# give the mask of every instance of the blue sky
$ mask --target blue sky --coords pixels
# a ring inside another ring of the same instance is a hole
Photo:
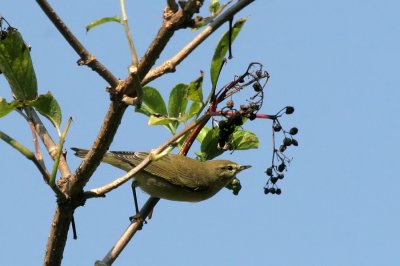
[[[329,266],[344,265],[399,265],[398,248],[400,241],[400,215],[397,168],[399,119],[400,77],[398,73],[400,56],[398,1],[343,1],[274,1],[255,1],[236,17],[250,17],[233,46],[234,59],[225,66],[219,85],[227,83],[236,75],[242,73],[250,62],[261,61],[272,77],[267,87],[263,113],[272,113],[289,104],[296,107],[295,113],[281,121],[288,127],[299,127],[299,148],[289,150],[294,159],[285,178],[280,184],[283,193],[279,196],[264,195],[262,190],[265,180],[264,169],[269,166],[271,154],[270,121],[256,121],[249,127],[260,136],[261,144],[258,150],[225,154],[223,158],[254,166],[239,175],[243,188],[237,198],[225,189],[210,200],[196,204],[162,201],[156,207],[153,218],[135,237],[114,265],[325,265]],[[65,147],[90,147],[109,104],[105,82],[89,69],[75,65],[78,57],[49,22],[34,1],[4,0],[1,6],[0,13],[23,34],[25,41],[32,46],[32,55],[41,94],[51,90],[61,105],[65,121],[70,115],[74,119]],[[3,173],[0,183],[0,199],[3,215],[0,221],[0,231],[4,265],[41,265],[56,199],[33,165],[4,143],[0,141],[0,163]],[[90,200],[75,213],[79,238],[75,241],[69,238],[62,265],[87,265],[104,256],[128,224],[128,218],[133,212],[130,186],[126,185],[103,199]],[[126,77],[129,63],[129,52],[122,27],[111,23],[86,34],[84,27],[93,19],[120,14],[118,1],[93,1],[51,1],[55,8],[87,48],[120,78]],[[162,127],[148,127],[144,116],[128,110],[112,145],[113,150],[149,150],[161,144],[170,134]],[[227,27],[223,27],[177,68],[176,74],[169,74],[150,84],[168,95],[168,90],[180,82],[189,82],[198,76],[200,70],[207,72],[215,45]],[[160,25],[164,1],[155,1],[150,7],[141,2],[128,4],[128,12],[133,36],[139,55],[143,54]],[[0,129],[32,148],[31,135],[23,119],[14,113],[0,120]],[[169,58],[197,34],[188,30],[178,32],[157,63]],[[89,183],[88,188],[97,187],[121,175],[122,171],[103,165]],[[0,96],[10,100],[11,96],[4,78],[0,78]],[[70,154],[68,160],[74,168],[81,162]],[[147,196],[141,192],[139,202],[144,202]],[[211,86],[206,76],[205,90]]]

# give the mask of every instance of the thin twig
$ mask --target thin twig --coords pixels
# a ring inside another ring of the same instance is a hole
[[[177,65],[178,65],[196,48],[209,36],[223,24],[231,19],[233,15],[237,13],[255,0],[241,0],[234,4],[228,9],[220,15],[212,22],[200,33],[190,42],[174,56],[168,60],[148,73],[143,80],[141,84],[146,84],[155,79],[167,73],[174,72]]]
[[[34,109],[30,107],[25,107],[24,109],[27,114],[27,115],[32,122],[38,135],[42,141],[48,151],[49,154],[53,160],[55,160],[57,155],[57,146],[48,132],[43,123],[39,117]],[[68,176],[72,173],[71,172],[66,161],[64,156],[61,156],[59,165],[59,169],[63,177]]]
[[[138,65],[138,59],[136,50],[134,44],[129,27],[128,21],[128,17],[126,11],[125,4],[125,0],[120,0],[121,9],[122,17],[122,23],[124,27],[126,36],[127,37],[131,53],[132,59],[132,65],[135,67],[139,66]]]
[[[9,136],[7,134],[0,130],[0,139],[1,139],[14,148],[18,151],[28,159],[32,161],[38,169],[42,175],[44,180],[49,184],[52,189],[60,199],[66,198],[57,186],[52,186],[46,181],[50,180],[50,177],[48,172],[38,160],[33,152],[32,152],[22,144],[16,140]]]

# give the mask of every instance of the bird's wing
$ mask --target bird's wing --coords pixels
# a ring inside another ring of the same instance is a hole
[[[182,187],[192,191],[200,191],[207,190],[209,186],[207,179],[201,178],[197,175],[193,173],[193,169],[189,167],[187,163],[185,163],[186,158],[180,158],[180,161],[174,160],[173,156],[181,156],[179,155],[172,155],[168,154],[160,158],[156,161],[151,163],[144,168],[145,171],[153,175],[161,178],[165,181],[170,183],[174,185]],[[142,161],[149,155],[145,152],[111,152],[120,159],[131,164],[133,168]]]

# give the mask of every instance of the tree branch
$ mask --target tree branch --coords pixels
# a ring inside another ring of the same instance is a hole
[[[129,27],[128,18],[127,13],[126,15],[125,0],[120,0],[121,9],[122,17],[122,23],[124,27],[126,36],[127,37],[131,53],[132,59],[132,66],[137,67],[138,65],[138,60],[136,50],[134,44]]]
[[[55,143],[45,127],[43,123],[39,117],[34,109],[30,107],[25,107],[24,109],[27,114],[28,118],[31,120],[38,135],[42,141],[48,151],[49,154],[53,160],[55,160],[57,155],[57,144]],[[62,177],[70,176],[71,172],[64,156],[60,157],[59,167]]]
[[[255,0],[240,0],[220,15],[212,22],[199,34],[181,50],[173,57],[151,71],[143,78],[142,84],[146,84],[155,79],[167,73],[174,72],[176,67],[180,63],[196,48],[209,36],[216,30],[224,23],[228,21],[237,13]]]

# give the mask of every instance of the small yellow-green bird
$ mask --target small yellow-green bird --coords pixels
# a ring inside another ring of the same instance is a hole
[[[135,182],[142,190],[153,197],[176,201],[196,202],[208,199],[214,195],[233,180],[236,174],[250,166],[246,165],[242,166],[234,162],[226,160],[213,160],[201,162],[182,155],[168,154],[152,162],[134,176]],[[112,151],[105,154],[102,161],[119,168],[128,171],[133,168],[147,157],[149,153],[143,152],[120,152]],[[76,148],[71,149],[75,151],[75,155],[82,158],[89,152],[87,150]]]

